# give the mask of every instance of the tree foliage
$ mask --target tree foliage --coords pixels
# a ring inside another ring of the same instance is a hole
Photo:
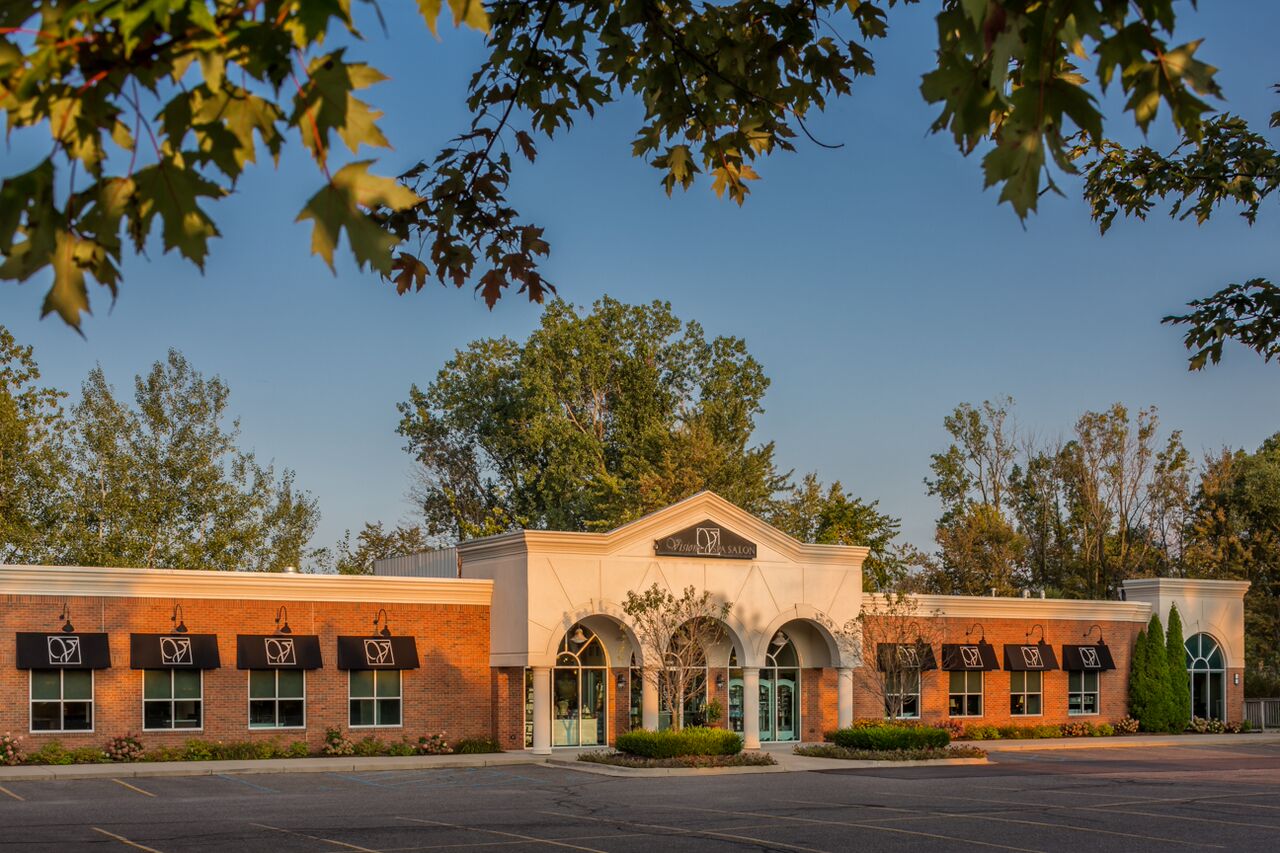
[[[330,262],[342,231],[357,262],[383,273],[402,292],[424,288],[427,279],[476,287],[490,306],[512,287],[539,301],[552,289],[538,268],[548,242],[505,198],[515,168],[511,151],[532,162],[538,145],[612,102],[634,100],[645,107],[631,149],[654,168],[666,193],[707,179],[715,193],[743,204],[762,157],[794,148],[802,135],[819,146],[806,121],[877,70],[871,48],[888,37],[895,0],[735,0],[719,3],[594,0],[448,0],[455,22],[487,31],[486,57],[468,87],[472,124],[437,154],[405,172],[402,185],[370,173],[365,159],[336,167],[334,147],[384,147],[378,111],[356,95],[384,78],[371,64],[348,58],[364,46],[348,0],[163,0],[99,5],[12,3],[0,13],[0,102],[11,128],[52,134],[51,154],[26,172],[5,175],[0,191],[0,276],[13,280],[53,275],[44,308],[76,326],[89,306],[88,277],[117,293],[124,250],[143,251],[151,234],[201,268],[218,230],[212,212],[260,156],[301,144],[325,179],[298,218],[313,221],[312,249]],[[1174,0],[994,0],[987,2],[944,1],[938,8],[936,65],[922,70],[921,95],[939,110],[931,130],[949,135],[962,153],[980,152],[986,183],[1023,218],[1054,183],[1051,172],[1074,173],[1073,153],[1106,145],[1099,96],[1116,86],[1126,97],[1124,122],[1146,131],[1161,112],[1190,143],[1204,140],[1208,99],[1219,97],[1214,68],[1198,59],[1199,41],[1177,38]],[[444,0],[419,0],[424,19],[433,31]]]
[[[1190,684],[1187,670],[1185,640],[1180,614],[1176,605],[1171,606],[1168,619],[1168,629],[1166,635],[1166,662],[1168,679],[1169,729],[1174,732],[1184,731],[1191,718],[1191,705]]]
[[[300,563],[319,517],[315,500],[295,487],[292,470],[279,472],[238,447],[239,425],[227,413],[229,390],[219,377],[206,378],[175,350],[134,381],[133,405],[119,398],[100,368],[92,369],[81,388],[80,398],[69,412],[60,407],[62,392],[37,386],[39,372],[30,348],[17,345],[7,330],[0,326],[0,495],[0,553],[5,561],[87,565],[277,571]]]
[[[354,549],[351,543],[351,533],[347,529],[330,554],[325,555],[328,568],[340,574],[372,575],[374,563],[379,560],[410,555],[428,550],[430,546],[422,526],[400,524],[388,531],[382,521],[365,523],[357,535]]]
[[[864,690],[881,701],[888,719],[897,719],[903,716],[906,704],[913,693],[925,694],[921,682],[926,677],[924,667],[929,654],[943,640],[944,622],[941,611],[924,611],[918,597],[900,589],[865,596],[858,616],[843,627],[832,627],[833,634],[845,655],[854,650],[863,663],[854,670],[854,677],[860,681]]]
[[[1130,714],[1138,720],[1143,731],[1152,732],[1181,731],[1176,726],[1181,712],[1175,708],[1172,683],[1174,675],[1170,670],[1170,657],[1166,649],[1165,633],[1158,614],[1153,613],[1147,628],[1140,633],[1134,649],[1130,668],[1129,693]],[[1185,657],[1179,657],[1177,673],[1186,681]],[[1188,693],[1187,712],[1189,716],[1190,702]]]

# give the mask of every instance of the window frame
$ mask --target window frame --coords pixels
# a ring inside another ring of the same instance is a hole
[[[949,673],[948,686],[948,717],[963,718],[980,718],[985,716],[985,672],[980,670],[954,670]],[[964,690],[960,692],[954,691],[951,686],[952,677],[956,675],[962,675],[964,679]],[[957,696],[964,697],[962,713],[954,713],[952,709],[952,698]],[[968,697],[977,696],[978,700],[978,713],[968,713]],[[970,691],[969,677],[974,674],[978,674],[977,692]]]
[[[174,695],[174,673],[181,671],[192,671],[175,668],[141,669],[143,674],[142,689],[142,731],[159,733],[168,732],[203,732],[205,719],[204,708],[205,701],[204,694],[204,669],[196,670],[200,677],[200,694],[198,699],[177,699]],[[200,726],[191,728],[175,726],[176,714],[172,706],[179,701],[195,701],[199,704]],[[147,672],[164,672],[169,675],[170,687],[168,699],[146,699],[146,676]],[[167,701],[170,705],[170,725],[166,727],[148,727],[146,723],[146,716],[147,703],[161,703]]]
[[[348,670],[348,716],[347,725],[349,729],[391,729],[404,728],[404,684],[403,671],[390,669],[371,669],[367,670]],[[351,719],[351,701],[370,701],[374,703],[374,724],[352,724]],[[353,676],[357,672],[369,672],[374,676],[373,695],[366,697],[353,697],[351,693]],[[378,700],[395,699],[399,704],[399,722],[394,724],[377,723],[378,715]],[[382,673],[396,672],[398,684],[398,691],[396,697],[384,696],[379,696],[377,692],[378,676]]]
[[[28,688],[28,732],[32,735],[55,734],[91,734],[96,732],[96,673],[93,669],[72,671],[88,671],[90,676],[90,691],[88,700],[73,699],[69,700],[65,699],[65,674],[68,670],[64,668],[29,669]],[[34,697],[34,676],[35,672],[57,672],[59,676],[59,699],[55,700],[41,699],[42,703],[56,702],[59,706],[59,728],[35,730],[33,726],[34,720],[34,705],[36,701]],[[81,729],[65,729],[65,705],[68,701],[88,704],[90,727]]]
[[[1022,718],[1027,717],[1042,717],[1044,709],[1044,683],[1043,672],[1038,670],[1010,671],[1010,716]],[[1023,707],[1027,706],[1028,697],[1035,696],[1039,699],[1039,711],[1031,713],[1025,711],[1019,712],[1015,710],[1014,699],[1019,696],[1023,697]],[[1038,682],[1038,689],[1034,690],[1028,689],[1028,678],[1035,675]],[[1023,682],[1023,689],[1015,691],[1013,681],[1021,675]]]
[[[912,669],[885,673],[885,705],[889,705],[890,697],[902,697],[903,712],[899,715],[898,719],[907,719],[916,720],[920,719],[922,684],[922,671],[918,669]],[[915,689],[913,692],[906,692],[893,687],[901,688],[901,679],[913,676]],[[911,714],[906,713],[905,709],[908,697],[913,697],[915,701],[915,712]],[[885,710],[886,720],[888,717],[888,706]]]
[[[1101,672],[1097,670],[1069,670],[1068,675],[1067,706],[1067,714],[1072,717],[1099,716],[1101,707],[1100,699],[1101,689]],[[1081,674],[1081,688],[1078,692],[1071,689],[1071,676],[1077,673]],[[1090,711],[1083,710],[1084,702],[1083,696],[1091,695],[1095,698],[1093,704],[1094,710]],[[1076,695],[1081,696],[1080,705],[1082,710],[1072,710],[1071,696]],[[1090,675],[1094,676],[1095,681],[1093,690],[1086,689],[1085,677]]]
[[[307,674],[305,670],[288,670],[275,669],[271,670],[247,670],[247,683],[246,723],[249,731],[298,731],[307,729]],[[282,700],[279,694],[279,674],[283,671],[296,671],[302,675],[302,697],[285,697],[283,701],[302,701],[303,721],[301,725],[282,726],[278,722],[280,718],[279,705]],[[252,686],[253,675],[258,672],[270,672],[274,677],[274,692],[272,698],[253,697]],[[275,709],[276,725],[253,725],[252,708],[254,702],[271,702]]]

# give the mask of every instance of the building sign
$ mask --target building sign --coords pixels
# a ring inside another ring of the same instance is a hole
[[[17,668],[22,669],[104,669],[110,667],[110,655],[107,635],[101,633],[89,634],[67,633],[20,633],[16,634]]]
[[[415,669],[419,667],[419,661],[415,638],[406,636],[380,637],[343,637],[338,637],[338,668],[348,670],[369,670],[378,669],[401,670]]]
[[[659,556],[701,557],[754,560],[757,555],[757,545],[711,521],[707,520],[688,528],[655,540],[655,554]]]
[[[237,668],[249,670],[271,670],[280,669],[311,670],[320,669],[322,665],[319,637],[314,635],[237,635]]]
[[[200,634],[131,634],[131,669],[216,669],[220,667],[220,657],[216,635]]]
[[[1058,663],[1052,647],[1044,643],[1039,643],[1032,645],[1020,645],[1008,644],[1004,646],[1004,669],[1008,671],[1049,671],[1058,669]]]

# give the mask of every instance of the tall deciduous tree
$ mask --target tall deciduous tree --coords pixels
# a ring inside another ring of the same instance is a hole
[[[19,344],[8,329],[0,324],[0,563],[44,562],[56,556],[54,544],[63,531],[66,511],[64,485],[68,470],[65,451],[66,421],[62,407],[63,392],[40,384],[40,371],[31,347]]]
[[[352,549],[350,530],[346,531],[335,547],[332,555],[328,555],[333,570],[341,574],[372,574],[374,561],[410,555],[429,549],[430,545],[422,527],[418,525],[398,525],[388,531],[382,522],[366,522],[356,538],[356,545]]]
[[[523,344],[506,338],[481,340],[456,353],[427,388],[411,387],[409,400],[402,404],[399,431],[420,468],[415,492],[429,537],[450,541],[521,527],[578,530],[606,530],[706,488],[750,511],[763,514],[787,479],[775,470],[772,443],[751,443],[768,379],[741,339],[721,337],[708,341],[697,322],[682,323],[664,302],[635,307],[604,297],[586,314],[562,300],[549,305],[538,327]]]

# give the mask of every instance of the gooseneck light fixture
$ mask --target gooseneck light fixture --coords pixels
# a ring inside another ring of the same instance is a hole
[[[980,631],[979,643],[985,643],[985,627],[980,623],[974,623],[965,633],[965,637],[969,638],[975,630]]]
[[[75,629],[70,619],[70,611],[68,603],[64,603],[62,610],[58,618],[64,620],[64,623],[61,629],[63,633],[73,633]]]
[[[1098,639],[1098,643],[1101,645],[1105,645],[1105,641],[1102,629],[1100,625],[1095,623],[1096,624],[1091,625],[1082,636],[1084,639],[1088,639],[1095,630],[1097,631]]]
[[[183,611],[180,603],[175,603],[171,617],[171,622],[175,626],[173,629],[174,633],[183,634],[187,633],[188,629],[183,618]]]
[[[1024,634],[1024,638],[1030,643],[1030,639],[1033,633],[1039,628],[1040,637],[1038,643],[1042,645],[1045,643],[1044,630],[1042,624],[1036,623]]]
[[[287,606],[281,605],[277,610],[275,616],[276,632],[285,635],[292,633],[291,628],[288,623],[287,614]]]
[[[373,621],[374,630],[375,636],[380,636],[386,638],[391,636],[391,632],[388,625],[388,615],[385,608],[379,608]],[[378,628],[380,621],[382,626],[380,630]]]

